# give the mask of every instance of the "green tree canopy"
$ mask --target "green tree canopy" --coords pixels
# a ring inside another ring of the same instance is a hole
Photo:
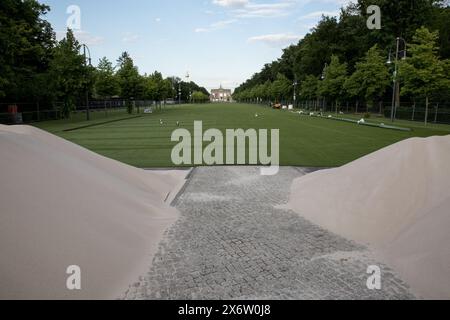
[[[288,99],[289,96],[291,92],[292,83],[289,81],[287,77],[280,73],[280,74],[277,75],[276,79],[272,84],[270,88],[271,97],[277,101],[277,102],[281,102],[284,99]]]
[[[391,78],[387,67],[385,63],[385,59],[377,45],[375,45],[367,52],[363,60],[357,63],[355,72],[349,77],[345,83],[344,87],[348,95],[352,97],[363,97],[367,102],[371,103],[376,100],[380,100],[383,96],[389,84]]]
[[[416,97],[423,97],[426,101],[426,114],[425,121],[427,123],[429,100],[432,96],[445,88],[450,88],[449,78],[447,72],[448,61],[439,60],[437,43],[438,39],[438,32],[430,32],[426,27],[419,28],[413,38],[413,43],[409,45],[409,57],[400,63],[400,75],[404,83],[401,94],[410,94]]]
[[[337,101],[342,94],[347,75],[347,63],[340,63],[339,59],[336,55],[332,55],[331,62],[324,71],[324,79],[319,83],[318,87],[318,91],[321,96],[325,97],[334,101]]]
[[[198,91],[194,91],[192,95],[192,98],[193,102],[205,102],[209,100],[209,96],[205,94],[202,92]]]
[[[118,64],[119,68],[117,72],[118,79],[120,88],[121,97],[128,100],[132,99],[136,99],[140,98],[143,94],[143,82],[138,70],[138,69],[134,64],[133,60],[126,51],[124,52],[118,60]]]
[[[53,31],[49,22],[45,21],[44,17],[51,8],[34,0],[19,1],[15,0],[2,0],[0,3],[0,99],[4,98],[16,101],[28,101],[32,98],[39,98],[49,91],[44,89],[44,86],[35,87],[36,81],[44,83],[48,80],[42,76],[48,71],[49,64],[52,57],[52,52],[55,41],[55,36]]]
[[[52,87],[57,98],[62,100],[64,104],[62,112],[64,117],[68,117],[75,106],[76,99],[80,96],[88,84],[86,80],[90,81],[90,69],[85,67],[85,58],[80,53],[80,45],[73,33],[69,28],[65,38],[58,42],[53,51],[53,59],[50,64],[49,72],[52,83]]]
[[[104,56],[99,62],[96,71],[95,91],[97,95],[103,98],[111,97],[120,94],[120,89],[118,80],[115,74],[114,68],[111,62]]]
[[[304,99],[308,100],[312,100],[316,98],[317,97],[318,89],[318,85],[319,81],[317,77],[313,75],[309,75],[301,82],[300,89],[300,96]]]

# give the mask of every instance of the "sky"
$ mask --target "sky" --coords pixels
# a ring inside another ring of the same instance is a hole
[[[116,61],[123,51],[128,51],[131,55],[142,74],[160,71],[165,77],[177,76],[185,80],[189,72],[190,80],[210,90],[221,85],[225,88],[234,89],[262,68],[264,64],[272,62],[281,56],[283,48],[296,43],[316,25],[322,15],[337,16],[341,7],[350,1],[346,0],[94,0],[40,0],[52,8],[45,18],[52,23],[58,39],[62,38],[68,25],[76,29],[75,33],[79,41],[88,45],[91,52],[93,64],[97,65],[99,59],[105,56],[111,61]],[[79,16],[75,10],[74,6],[79,8]]]

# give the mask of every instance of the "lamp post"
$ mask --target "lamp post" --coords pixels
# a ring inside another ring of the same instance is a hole
[[[190,103],[192,93],[191,95],[191,89],[189,80],[190,76],[189,72],[187,72],[186,77],[186,81],[188,85],[188,94],[189,102],[187,103]]]
[[[296,107],[297,93],[297,89],[296,91],[298,83],[296,79],[293,84],[294,90],[294,94],[293,98],[294,108]]]
[[[397,104],[399,92],[399,82],[397,81],[398,71],[398,62],[400,53],[403,53],[402,59],[406,59],[407,53],[407,46],[406,42],[403,38],[399,37],[397,37],[396,42],[396,49],[395,60],[393,63],[392,58],[392,51],[390,51],[389,56],[389,58],[387,64],[390,65],[394,63],[393,86],[393,91],[391,111],[391,121],[394,122],[396,117],[396,113],[398,105]],[[400,50],[400,42],[403,42],[404,48],[404,50]]]
[[[328,63],[325,63],[321,78],[321,79],[323,82],[326,78],[326,72],[328,67]],[[321,112],[326,110],[322,110],[325,109],[326,102],[326,98],[324,96],[323,98],[323,103]]]
[[[82,45],[83,49],[84,62],[86,70],[85,77],[85,83],[86,89],[85,87],[86,95],[86,115],[87,121],[90,121],[90,115],[89,96],[88,77],[88,72],[87,68],[92,66],[91,61],[91,54],[89,49],[87,45],[84,44]]]

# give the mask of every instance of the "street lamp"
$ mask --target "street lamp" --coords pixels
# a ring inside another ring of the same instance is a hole
[[[85,73],[86,99],[86,113],[87,121],[90,121],[90,114],[89,97],[88,78],[88,73],[87,68],[89,67],[87,66],[92,67],[91,60],[91,54],[89,49],[87,45],[84,44],[82,45],[83,49],[84,62],[86,69]]]
[[[328,63],[325,63],[321,78],[321,79],[323,82],[326,78],[326,72],[328,67]],[[326,100],[324,96],[323,98],[323,102],[322,109],[321,111],[325,109],[326,105]]]
[[[294,90],[293,103],[294,101],[294,107],[296,107],[297,93],[297,89],[296,91],[298,83],[296,79],[293,84]]]
[[[391,111],[391,121],[394,122],[396,117],[397,105],[397,100],[399,93],[399,82],[397,81],[398,69],[398,62],[400,53],[402,53],[402,60],[406,59],[407,55],[407,44],[405,40],[400,37],[396,37],[396,50],[395,59],[396,60],[392,61],[392,49],[389,53],[389,58],[387,62],[388,65],[392,65],[394,62],[393,85],[393,93]],[[400,42],[403,42],[404,50],[400,50]]]
[[[189,72],[187,72],[186,77],[186,81],[188,85],[188,86],[189,102],[187,103],[190,103],[191,97],[192,96],[190,84],[189,80],[190,76]]]

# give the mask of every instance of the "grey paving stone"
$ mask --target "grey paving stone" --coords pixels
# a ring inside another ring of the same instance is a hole
[[[195,170],[182,194],[178,196],[175,204],[181,213],[181,218],[167,231],[148,273],[124,295],[124,299],[324,299],[414,299],[407,286],[384,264],[376,260],[366,248],[329,232],[309,222],[293,212],[276,208],[288,201],[290,188],[293,179],[308,173],[314,169],[283,167],[277,176],[261,176],[257,167],[204,167]],[[379,265],[383,271],[382,290],[369,290],[366,285],[367,277],[366,270],[369,265]]]

